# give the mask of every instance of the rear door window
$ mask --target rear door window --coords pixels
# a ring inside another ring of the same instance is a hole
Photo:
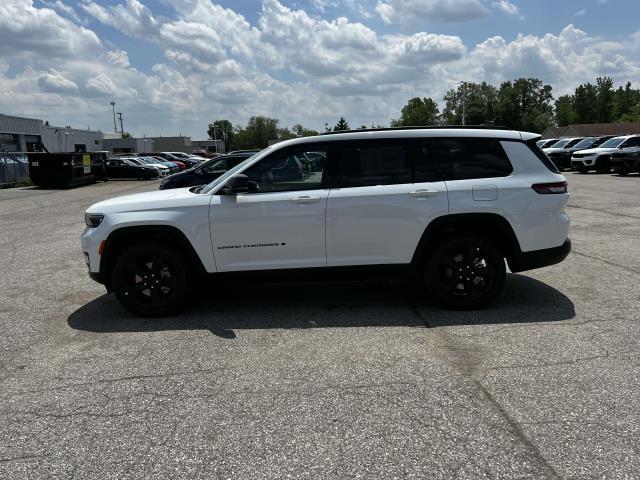
[[[413,169],[410,143],[400,140],[381,140],[383,141],[351,142],[338,142],[331,146],[331,156],[332,160],[330,170],[333,185],[337,187],[355,187],[413,183]]]
[[[513,172],[513,168],[499,140],[483,138],[442,138],[434,140],[434,145],[443,175],[445,180],[457,180],[502,177],[508,176]]]

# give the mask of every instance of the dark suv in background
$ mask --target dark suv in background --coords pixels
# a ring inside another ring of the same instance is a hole
[[[252,156],[252,152],[242,154],[234,154],[218,156],[195,167],[169,176],[163,179],[159,188],[160,190],[194,186],[207,184],[217,178],[228,170],[234,167],[243,161]]]

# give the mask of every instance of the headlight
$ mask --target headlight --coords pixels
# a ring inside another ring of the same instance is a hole
[[[91,228],[95,228],[99,226],[105,216],[102,214],[97,214],[87,213],[85,215],[85,222],[87,226]]]

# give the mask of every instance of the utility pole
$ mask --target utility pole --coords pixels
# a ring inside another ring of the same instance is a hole
[[[110,104],[112,107],[113,113],[114,129],[114,133],[117,133],[116,114],[115,113],[115,104],[117,104],[113,101],[111,101]]]
[[[117,113],[117,114],[119,118],[121,129],[121,134],[124,134],[123,123],[122,113],[120,112]]]

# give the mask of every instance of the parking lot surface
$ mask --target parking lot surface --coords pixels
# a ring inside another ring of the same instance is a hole
[[[111,182],[69,190],[11,189],[0,192],[0,478],[230,478],[564,478],[640,478],[640,176],[568,174],[574,251],[563,264],[508,277],[504,294],[490,308],[476,312],[445,311],[431,305],[416,288],[403,281],[379,280],[332,283],[309,282],[262,285],[211,285],[180,317],[145,321],[131,315],[87,275],[79,245],[85,207],[104,198],[158,188],[156,182]]]

